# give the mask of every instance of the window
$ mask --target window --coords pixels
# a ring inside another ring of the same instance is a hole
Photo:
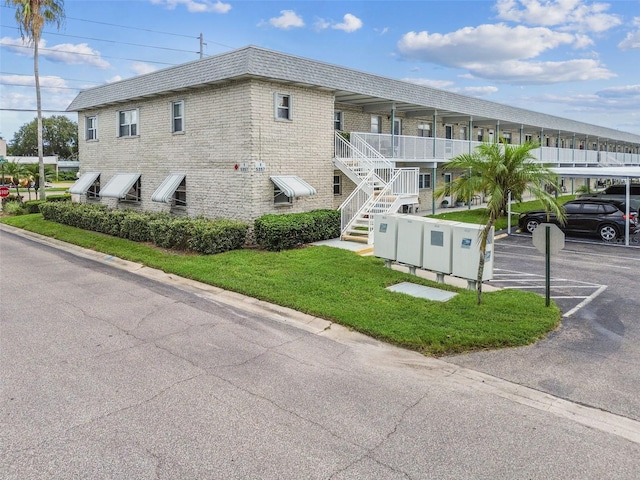
[[[431,174],[429,173],[420,173],[418,178],[419,182],[419,189],[427,189],[431,188]]]
[[[172,121],[171,126],[173,134],[174,133],[184,132],[184,101],[176,101],[171,103],[171,117]]]
[[[511,133],[509,132],[503,132],[503,135],[502,135],[505,142],[505,143],[510,144],[511,144]]]
[[[187,204],[186,199],[186,178],[181,181],[181,182],[174,192],[173,199],[173,205],[176,207],[186,207]]]
[[[459,136],[460,140],[467,140],[467,127],[465,126],[460,126],[459,131]]]
[[[341,195],[342,191],[341,184],[341,176],[339,175],[334,175],[333,180],[333,191],[334,195]]]
[[[334,111],[334,129],[340,131],[344,130],[343,129],[343,112],[338,111]]]
[[[482,128],[478,128],[477,133],[477,141],[482,143],[484,135],[484,131]]]
[[[292,198],[286,195],[278,186],[274,184],[274,204],[277,205],[287,205],[292,203]]]
[[[138,135],[138,109],[123,111],[118,112],[119,122],[119,137],[130,137]]]
[[[133,185],[125,195],[122,201],[129,202],[141,202],[141,181],[139,177]]]
[[[525,143],[533,143],[533,138],[532,134],[525,134]]]
[[[422,124],[418,125],[418,136],[421,137],[431,137],[431,125],[427,123],[428,124]]]
[[[382,133],[382,117],[380,116],[371,116],[371,130],[370,128],[371,133],[375,133],[379,134]]]
[[[86,117],[85,120],[86,131],[85,136],[85,140],[90,141],[97,140],[97,116],[92,116],[90,117]]]
[[[292,120],[292,100],[291,95],[285,94],[275,94],[275,104],[276,108],[275,115],[276,119],[285,120]]]
[[[96,179],[87,190],[86,194],[88,200],[99,200],[100,186],[100,177],[99,175]]]

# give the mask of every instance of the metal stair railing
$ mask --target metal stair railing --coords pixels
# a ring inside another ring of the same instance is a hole
[[[372,184],[373,178],[376,177],[375,172],[371,171],[365,178],[338,208],[341,212],[341,233],[343,234],[351,225],[356,218],[358,214],[373,195],[374,191],[374,188]]]

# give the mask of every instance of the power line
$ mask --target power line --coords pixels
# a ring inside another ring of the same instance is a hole
[[[65,50],[46,48],[40,47],[38,51],[47,51],[59,53],[64,53],[74,55],[80,55],[114,59],[130,61],[135,61],[147,63],[150,63],[174,66],[178,64],[173,63],[153,61],[148,60],[119,57],[90,53],[76,52]],[[33,47],[18,45],[12,45],[0,44],[0,47],[9,48],[17,48],[30,49]]]
[[[197,54],[200,52],[196,52],[188,50],[165,47],[150,45],[132,43],[126,42],[122,42],[114,40],[94,38],[67,34],[62,34],[54,32],[43,32],[43,34],[58,36],[88,40],[117,44],[157,49],[173,51],[187,53],[193,53]],[[19,28],[11,26],[0,25],[0,27],[5,28],[9,28],[19,30]]]
[[[42,86],[41,84],[40,88],[43,89],[59,89],[78,90],[82,90],[81,88],[77,87],[47,86]],[[35,88],[35,85],[27,85],[18,83],[14,83],[0,82],[0,85],[26,87]]]
[[[102,84],[102,82],[93,81],[89,80],[75,79],[59,77],[60,76],[55,76],[53,77],[59,78],[63,80],[69,81],[73,81],[84,82],[89,83]],[[8,72],[0,71],[0,75],[12,75],[25,76],[29,76],[33,77],[33,74],[28,74],[12,72]],[[41,74],[40,78],[51,77],[51,75],[47,75],[43,76]]]
[[[110,23],[91,20],[82,19],[73,17],[64,17],[67,19],[73,20],[110,26],[148,32],[181,37],[188,38],[198,38],[189,35],[173,33],[141,28],[115,24]]]
[[[37,109],[25,109],[5,108],[0,108],[0,111],[21,112],[37,112]],[[45,109],[41,109],[42,112],[53,113],[60,113],[73,114],[77,112],[69,112],[65,110],[57,110]]]

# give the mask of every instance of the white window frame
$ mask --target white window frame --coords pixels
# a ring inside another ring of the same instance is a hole
[[[292,205],[292,198],[286,195],[278,186],[274,184],[274,205],[279,206],[283,206]]]
[[[174,192],[172,199],[174,200],[172,204],[174,208],[186,208],[187,204],[186,176],[178,186]]]
[[[425,138],[432,137],[432,133],[431,124],[429,123],[418,124],[418,136],[421,137]],[[423,133],[427,133],[426,135]]]
[[[511,144],[512,142],[512,137],[511,132],[502,132],[502,137],[507,144]]]
[[[478,128],[477,131],[477,137],[476,137],[478,142],[483,142],[484,140],[484,129],[482,128]]]
[[[97,116],[86,116],[85,119],[85,141],[98,141],[98,120]],[[89,136],[89,132],[93,132],[90,139]]]
[[[279,93],[274,93],[274,116],[276,120],[281,121],[292,121],[293,117],[292,113],[293,111],[293,99],[291,94]],[[287,99],[286,106],[284,100]]]
[[[94,182],[89,187],[86,192],[86,196],[87,200],[94,201],[99,201],[100,199],[100,175],[98,175],[98,176]]]
[[[430,189],[432,188],[431,179],[431,173],[419,173],[419,179],[418,186],[419,184],[419,189]]]
[[[342,193],[342,188],[341,175],[334,175],[333,180],[333,191],[334,195],[341,195]]]
[[[171,130],[172,133],[185,133],[185,104],[184,100],[179,100],[177,101],[172,101],[170,104]],[[180,114],[176,116],[175,110],[176,106],[180,106]],[[180,129],[176,128],[176,121],[180,121]]]
[[[467,135],[468,127],[465,125],[461,125],[463,126],[459,126],[459,139],[461,140],[468,141]]]
[[[119,138],[124,138],[139,137],[139,109],[135,108],[137,109],[121,110],[117,112],[117,133]],[[125,123],[121,123],[121,117],[124,113],[124,121],[126,122],[127,118],[127,113],[131,117],[129,123]],[[128,134],[122,135],[122,127],[127,127],[128,131]]]
[[[343,112],[341,111],[334,111],[334,129],[338,131],[342,131],[343,129]]]
[[[382,132],[382,116],[378,115],[372,115],[371,117],[370,132],[376,134],[381,134]]]
[[[142,199],[141,192],[141,178],[139,177],[126,194],[124,198],[120,200],[121,202],[132,203],[140,203]]]

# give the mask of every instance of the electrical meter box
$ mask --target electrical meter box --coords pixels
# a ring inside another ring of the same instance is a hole
[[[423,231],[423,244],[422,267],[427,270],[448,274],[452,273],[453,226],[459,225],[459,222],[453,222],[441,220],[425,223]]]
[[[462,223],[453,226],[452,239],[452,275],[471,280],[476,280],[477,276],[480,258],[480,235],[485,226]],[[491,280],[493,277],[494,249],[494,228],[492,227],[487,240],[483,277],[482,281]]]
[[[374,256],[388,260],[396,261],[397,239],[397,224],[399,215],[387,214],[376,214],[374,217],[374,230],[373,234],[374,242]]]
[[[418,267],[422,267],[422,254],[423,232],[423,226],[427,223],[426,218],[407,215],[399,218],[397,227],[398,233],[396,262]]]

